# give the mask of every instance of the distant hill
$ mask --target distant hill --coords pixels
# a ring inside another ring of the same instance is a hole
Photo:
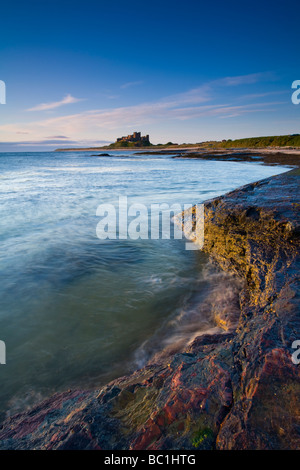
[[[275,136],[257,137],[247,138],[232,140],[231,139],[224,141],[220,142],[210,143],[214,146],[222,148],[254,148],[277,147],[300,147],[300,134],[294,134],[292,135]]]
[[[125,141],[121,142],[116,142],[102,148],[110,149],[129,148],[127,149],[134,148],[142,148],[151,146],[153,145],[149,142],[145,142],[141,141],[137,142],[128,142]]]
[[[84,148],[58,149],[55,151],[78,151],[97,150],[120,149],[129,149],[150,147],[152,149],[176,148],[177,149],[190,147],[203,148],[256,148],[279,147],[295,147],[300,148],[300,134],[294,134],[290,135],[257,137],[246,138],[231,140],[231,139],[220,141],[208,141],[190,144],[187,143],[183,144],[177,144],[170,142],[163,144],[154,145],[149,142],[128,142],[124,141],[112,143],[112,144],[100,147]]]

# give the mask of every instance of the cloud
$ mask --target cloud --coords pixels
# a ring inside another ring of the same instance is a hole
[[[255,103],[238,106],[234,105],[204,105],[179,107],[175,107],[173,102],[161,103],[156,103],[139,105],[106,110],[97,110],[34,122],[24,125],[31,130],[31,134],[37,136],[47,134],[51,128],[54,136],[56,131],[61,131],[72,137],[75,141],[79,136],[91,139],[99,134],[106,138],[114,134],[121,129],[127,128],[130,129],[137,126],[144,126],[161,121],[174,120],[184,121],[192,119],[214,117],[227,117],[232,114],[239,115],[256,112],[264,112],[274,105],[282,104],[281,102]],[[5,125],[0,127],[0,132],[4,132],[8,135],[13,132],[18,125]],[[67,142],[60,138],[60,143]]]
[[[57,136],[52,136],[46,137],[49,139],[68,139],[68,138],[67,136],[59,135],[55,135]]]
[[[49,145],[54,145],[61,144],[62,142],[61,140],[55,139],[44,139],[40,140],[36,140],[18,141],[19,142],[12,141],[4,142],[0,142],[0,145]],[[77,144],[77,140],[65,140],[67,141],[63,141],[64,144]]]
[[[27,109],[27,111],[41,111],[54,109],[62,106],[68,104],[76,103],[77,102],[82,101],[82,99],[76,98],[68,94],[60,101],[48,103],[43,103],[36,106],[32,108]]]
[[[204,118],[230,118],[244,115],[248,113],[259,113],[269,111],[275,106],[285,104],[285,102],[276,102],[272,101],[262,102],[258,94],[257,100],[252,99],[248,100],[241,100],[241,95],[235,91],[230,95],[224,92],[226,87],[230,90],[233,85],[242,85],[248,83],[255,83],[260,80],[266,80],[266,74],[252,74],[247,76],[229,77],[209,82],[201,86],[193,88],[184,92],[171,95],[152,102],[146,102],[135,105],[111,108],[89,110],[79,113],[16,124],[7,124],[0,126],[0,140],[13,140],[17,132],[30,133],[32,139],[39,141],[50,135],[56,140],[63,140],[65,136],[78,142],[78,138],[92,141],[100,137],[106,140],[114,140],[118,134],[137,127],[141,128],[162,122],[165,123],[172,120],[183,121]],[[226,95],[226,102],[223,101]]]
[[[31,149],[35,151],[45,149],[51,151],[57,148],[66,148],[64,147],[73,148],[78,148],[99,147],[111,143],[111,141],[103,140],[67,140],[63,142],[58,140],[42,139],[44,140],[19,141],[20,142],[10,141],[4,142],[0,142],[0,151],[22,151],[22,149],[30,150]],[[60,145],[63,143],[64,146]]]
[[[121,89],[126,89],[130,87],[139,85],[143,83],[143,81],[131,81],[133,82],[128,82],[123,84],[123,85],[120,86]]]
[[[246,75],[225,77],[211,82],[211,84],[222,86],[230,86],[249,85],[264,81],[273,81],[277,78],[273,72],[263,72],[261,73],[254,73]]]
[[[280,91],[273,91],[261,93],[254,93],[240,96],[239,99],[247,100],[248,99],[253,99],[264,98],[268,96],[277,95],[288,94],[291,92],[288,90],[282,90]]]

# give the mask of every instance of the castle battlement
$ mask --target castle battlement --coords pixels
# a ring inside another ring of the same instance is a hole
[[[141,137],[141,132],[135,132],[131,135],[125,136],[118,138],[117,137],[117,142],[128,142],[135,143],[139,142],[144,143],[150,143],[149,136],[150,135],[142,136]]]

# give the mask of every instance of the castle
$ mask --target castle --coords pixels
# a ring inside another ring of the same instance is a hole
[[[143,136],[141,136],[141,132],[135,132],[131,135],[125,136],[118,138],[117,137],[117,142],[124,142],[137,143],[150,144],[149,137],[149,135]]]

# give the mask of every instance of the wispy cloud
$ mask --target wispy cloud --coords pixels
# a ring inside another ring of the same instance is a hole
[[[0,141],[0,146],[9,145],[19,145],[24,146],[31,145],[29,146],[36,145],[57,145],[62,144],[62,141],[59,139],[43,139],[41,140],[30,140],[14,142],[15,141],[1,142]],[[63,143],[65,144],[77,144],[77,141],[73,140],[64,140]]]
[[[235,89],[232,94],[224,93],[226,86],[229,92],[231,87],[266,80],[266,74],[254,74],[246,76],[229,77],[209,82],[201,86],[183,92],[168,96],[152,102],[146,102],[135,105],[111,108],[89,110],[79,113],[18,124],[7,124],[0,126],[0,139],[12,141],[16,137],[16,133],[30,133],[31,139],[46,140],[49,135],[54,139],[63,141],[65,136],[70,136],[66,138],[75,141],[82,139],[93,141],[95,138],[114,139],[117,133],[127,129],[131,130],[137,126],[141,128],[160,122],[165,122],[173,120],[182,121],[205,118],[231,118],[251,113],[260,113],[272,110],[276,106],[283,105],[286,101],[266,101],[262,99],[269,94],[267,93],[248,95],[239,94]]]
[[[61,135],[57,135],[55,136],[49,136],[46,138],[51,139],[60,139],[64,140],[69,138],[66,136]]]
[[[277,79],[276,75],[272,72],[263,72],[259,73],[254,73],[245,75],[224,77],[220,79],[215,80],[210,84],[214,84],[224,86],[232,86],[249,85],[265,81],[273,81]]]
[[[27,109],[27,111],[38,111],[51,110],[60,107],[64,105],[75,103],[81,101],[82,101],[82,99],[76,98],[69,94],[68,94],[61,100],[56,102],[44,103],[35,106],[31,108]]]
[[[261,93],[255,93],[238,96],[240,100],[256,99],[263,98],[274,95],[281,95],[286,94],[286,95],[290,94],[290,90],[282,90],[278,91],[273,91]]]
[[[50,150],[57,147],[62,148],[62,144],[66,145],[71,148],[78,147],[86,147],[101,146],[109,144],[112,141],[102,140],[69,140],[63,141],[52,139],[44,139],[40,140],[20,141],[16,142],[14,141],[0,142],[0,151],[8,151],[17,148],[21,150],[23,148],[47,148]]]
[[[143,83],[143,81],[131,81],[133,82],[128,82],[121,85],[120,87],[121,89],[125,89],[130,87],[139,85]]]

